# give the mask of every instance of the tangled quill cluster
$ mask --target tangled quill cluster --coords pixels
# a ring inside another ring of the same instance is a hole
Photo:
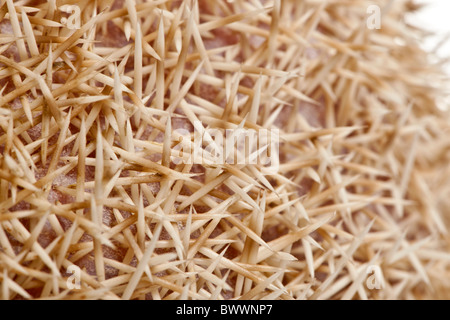
[[[449,298],[450,286],[449,222],[450,192],[450,116],[444,101],[446,78],[417,43],[426,34],[404,22],[405,13],[418,9],[411,0],[381,1],[381,29],[367,29],[367,9],[372,1],[262,0],[96,0],[61,1],[3,0],[0,8],[0,297],[4,299],[403,299]],[[279,165],[275,173],[258,164],[214,163],[173,163],[179,151],[174,133],[179,127],[194,132],[194,123],[201,123],[205,129],[279,129]],[[63,5],[76,6],[72,14],[60,9]],[[73,270],[78,270],[77,286],[73,287]]]

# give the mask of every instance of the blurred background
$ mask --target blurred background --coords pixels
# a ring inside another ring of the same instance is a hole
[[[415,25],[431,31],[436,32],[436,35],[426,40],[423,45],[427,51],[435,52],[437,56],[450,58],[450,0],[416,0],[417,3],[426,4],[426,7],[415,14],[407,16],[409,22]],[[446,65],[446,69],[450,76],[450,60]]]

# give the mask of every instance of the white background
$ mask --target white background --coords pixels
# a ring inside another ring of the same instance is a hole
[[[408,21],[413,24],[419,26],[424,29],[432,31],[437,33],[437,35],[425,41],[423,45],[426,50],[431,51],[447,36],[447,40],[439,48],[436,52],[440,57],[450,57],[450,0],[417,0],[417,3],[424,3],[428,5],[422,9],[417,14],[409,16]],[[450,63],[448,63],[446,69],[450,73]]]

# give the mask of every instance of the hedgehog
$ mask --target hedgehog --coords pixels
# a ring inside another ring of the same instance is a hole
[[[443,71],[443,61],[437,61],[419,45],[428,33],[407,23],[405,16],[421,7],[412,0],[391,1],[243,0],[47,0],[3,0],[0,9],[0,297],[4,299],[243,300],[450,299],[450,239],[448,235],[450,196],[450,119],[448,97],[448,77]],[[270,133],[270,139],[263,139],[261,133]]]

